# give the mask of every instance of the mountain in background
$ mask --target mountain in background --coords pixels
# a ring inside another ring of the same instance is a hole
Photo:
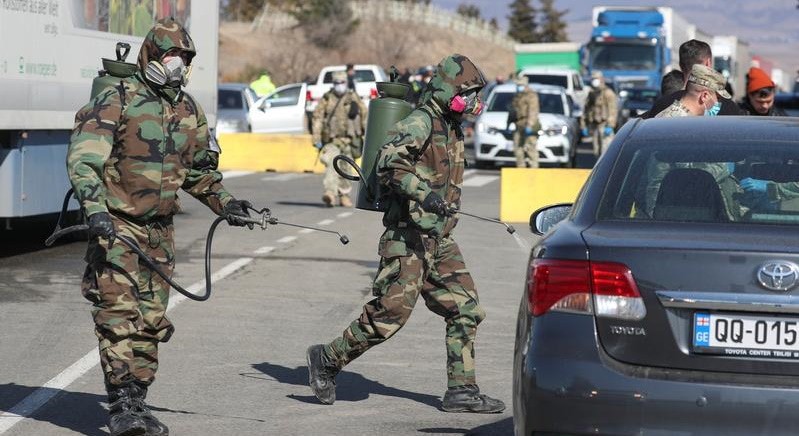
[[[707,33],[714,35],[735,35],[749,43],[751,53],[772,61],[790,77],[794,77],[799,65],[799,24],[799,11],[796,0],[678,0],[646,1],[616,0],[605,2],[578,0],[556,0],[555,5],[558,10],[569,9],[568,13],[564,18],[568,24],[567,33],[571,41],[583,43],[587,41],[590,33],[592,7],[596,5],[629,6],[666,6],[674,8],[678,13]],[[507,29],[507,17],[511,0],[432,0],[435,5],[454,10],[463,2],[477,5],[486,19],[496,18],[503,29]],[[536,0],[532,0],[535,7],[541,4]]]

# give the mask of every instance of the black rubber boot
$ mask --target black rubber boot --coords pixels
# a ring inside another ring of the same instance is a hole
[[[169,436],[169,431],[168,427],[156,418],[151,412],[145,402],[147,391],[147,386],[139,383],[134,383],[131,387],[131,392],[134,404],[134,411],[144,422],[146,426],[146,436]]]
[[[132,390],[130,385],[124,386],[108,386],[109,419],[109,430],[111,436],[137,436],[146,434],[146,424],[136,412],[136,401],[132,397]]]
[[[335,378],[340,370],[327,356],[324,351],[324,345],[319,344],[309,347],[307,351],[307,360],[309,375],[309,385],[317,398],[324,404],[333,404],[335,400]]]
[[[501,400],[495,399],[480,393],[478,385],[465,385],[463,386],[449,388],[445,394],[442,403],[442,409],[447,412],[486,413],[500,413],[505,409],[505,405]]]

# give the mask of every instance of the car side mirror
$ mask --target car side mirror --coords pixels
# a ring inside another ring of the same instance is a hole
[[[265,100],[260,107],[260,110],[264,111],[272,107],[272,103],[270,101],[266,100]]]
[[[570,213],[572,208],[572,204],[568,203],[552,205],[536,210],[531,216],[529,224],[532,232],[538,235],[543,235],[567,217]]]

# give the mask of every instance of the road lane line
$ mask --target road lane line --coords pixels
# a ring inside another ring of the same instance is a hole
[[[466,169],[465,171],[464,169],[463,176],[461,177],[465,178],[477,173],[477,170],[475,169]]]
[[[291,173],[280,173],[278,174],[270,174],[260,179],[263,181],[276,181],[280,182],[293,180],[309,176],[307,174]]]
[[[481,187],[491,183],[498,180],[500,178],[497,176],[477,175],[467,179],[463,182],[463,186],[474,187]]]
[[[326,226],[331,224],[334,223],[334,220],[330,219],[326,219],[317,223],[317,225],[322,226]]]
[[[5,412],[0,415],[0,434],[4,433],[21,421],[31,416],[54,397],[80,377],[99,364],[99,353],[95,347],[81,358],[44,384]],[[226,278],[254,260],[250,257],[243,257],[234,261],[212,274],[211,279],[212,283]],[[167,313],[179,304],[189,298],[179,294],[172,298],[167,309]],[[205,286],[204,279],[189,286],[188,290],[193,293],[199,293]]]
[[[286,236],[284,237],[279,239],[275,242],[283,244],[284,243],[288,243],[292,242],[298,238],[295,236]]]
[[[314,232],[316,230],[310,229],[303,229],[298,232],[300,234],[309,234]]]
[[[340,213],[336,216],[339,218],[346,218],[353,215],[353,212],[342,212],[344,213]]]
[[[265,246],[260,248],[254,251],[254,254],[263,255],[263,254],[267,254],[273,251],[276,248],[269,246]]]
[[[245,171],[231,170],[229,171],[223,171],[222,173],[223,177],[223,181],[224,179],[228,179],[245,176],[256,173],[253,171]]]

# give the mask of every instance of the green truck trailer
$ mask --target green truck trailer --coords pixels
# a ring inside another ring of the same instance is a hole
[[[546,67],[570,69],[578,72],[581,70],[580,57],[580,44],[568,42],[561,43],[549,43],[515,44],[515,55],[516,71],[531,67]]]

